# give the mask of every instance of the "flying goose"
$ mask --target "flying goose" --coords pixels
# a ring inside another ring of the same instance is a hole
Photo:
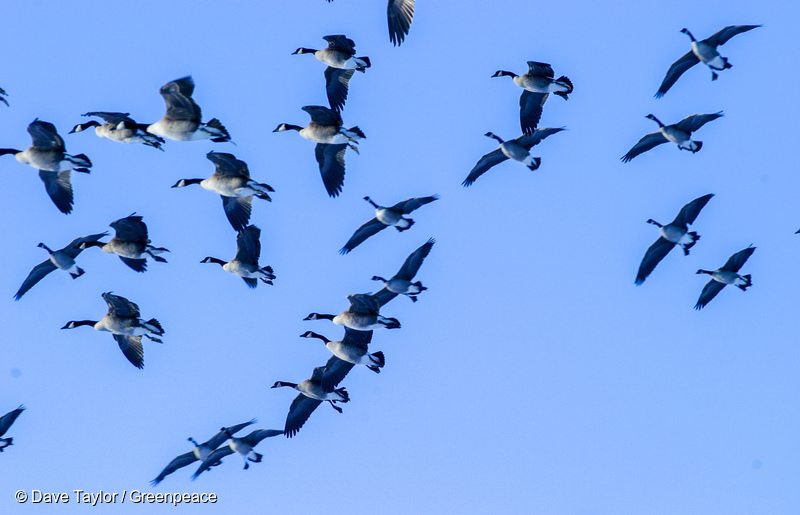
[[[205,123],[201,123],[202,117],[201,109],[192,98],[195,84],[191,76],[188,76],[169,82],[160,88],[160,93],[166,103],[166,113],[161,119],[146,128],[149,133],[176,141],[186,141],[210,139],[214,142],[226,142],[232,140],[227,130],[218,119],[214,118]]]
[[[0,437],[4,436],[22,412],[26,409],[21,404],[19,407],[0,417]],[[2,453],[6,447],[13,445],[13,440],[12,436],[7,438],[0,438],[0,453]]]
[[[388,0],[387,13],[389,36],[391,43],[395,46],[401,45],[408,34],[414,16],[415,0]],[[334,0],[326,0],[330,2]]]
[[[358,228],[346,243],[339,251],[340,254],[347,254],[367,239],[389,226],[394,226],[400,232],[407,230],[415,223],[413,219],[404,217],[420,207],[439,199],[438,195],[408,199],[397,203],[390,207],[384,207],[377,204],[368,196],[363,198],[375,208],[375,217],[365,223]]]
[[[144,366],[142,340],[143,336],[155,342],[162,343],[161,339],[156,337],[164,335],[164,330],[157,319],[143,320],[138,305],[124,297],[107,292],[101,295],[108,307],[107,314],[98,321],[92,320],[69,321],[60,329],[73,329],[80,326],[92,326],[95,330],[111,332],[128,361],[141,370]]]
[[[740,25],[738,26],[727,26],[706,39],[697,41],[688,29],[682,28],[680,32],[689,36],[691,40],[691,50],[673,63],[667,72],[655,96],[660,99],[688,69],[700,62],[708,66],[711,71],[712,81],[718,78],[717,72],[732,67],[727,58],[720,56],[717,48],[735,36],[762,26],[760,25]]]
[[[337,315],[327,314],[322,314],[314,312],[310,313],[304,320],[331,320],[334,324],[341,325],[357,331],[368,331],[380,328],[392,329],[401,328],[400,322],[395,318],[388,318],[383,316],[379,313],[381,306],[377,297],[369,294],[350,294],[347,298],[350,303],[350,307],[345,311]]]
[[[197,461],[204,461],[215,450],[223,444],[228,436],[225,432],[221,430],[208,440],[202,444],[198,444],[192,437],[186,439],[195,446],[192,450],[176,457],[160,472],[156,478],[150,481],[150,484],[155,487],[168,475]],[[244,428],[255,423],[255,419],[247,422],[228,427],[228,431],[232,434],[239,432]]]
[[[237,251],[235,257],[230,261],[226,262],[220,259],[212,257],[205,257],[200,263],[215,263],[220,265],[224,270],[240,277],[251,288],[256,288],[259,280],[271,286],[276,277],[271,266],[260,267],[258,263],[261,250],[260,237],[261,231],[258,227],[251,225],[240,231],[237,237]]]
[[[7,92],[2,88],[0,88],[0,102],[4,102],[8,107],[9,105],[8,101],[6,97],[8,96]]]
[[[431,238],[424,244],[418,248],[407,257],[399,271],[394,276],[387,280],[379,276],[373,276],[371,280],[380,281],[384,284],[383,288],[373,295],[378,301],[381,306],[383,306],[399,294],[403,294],[410,298],[413,302],[417,302],[417,296],[423,291],[427,289],[420,281],[415,282],[411,282],[421,266],[424,260],[432,249],[435,240]]]
[[[261,441],[267,438],[283,434],[285,431],[277,430],[255,430],[241,438],[234,437],[233,432],[223,427],[220,431],[228,437],[228,444],[215,450],[205,459],[191,477],[193,481],[203,472],[211,468],[220,464],[222,459],[230,454],[237,453],[243,457],[245,471],[249,468],[249,462],[257,463],[262,461],[263,455],[254,451],[253,448],[258,445]]]
[[[233,154],[212,151],[205,156],[216,165],[214,174],[205,179],[180,179],[171,187],[178,188],[198,183],[202,188],[220,195],[226,216],[234,230],[241,231],[248,225],[251,216],[253,196],[271,202],[270,192],[275,192],[269,184],[256,182],[251,178],[247,163],[238,159]]]
[[[23,295],[40,281],[47,275],[53,271],[59,269],[69,273],[72,278],[76,279],[84,274],[84,270],[77,266],[75,259],[82,251],[85,248],[84,243],[97,241],[108,234],[106,232],[77,238],[61,249],[54,251],[43,243],[39,243],[37,246],[47,251],[49,255],[47,259],[33,268],[24,281],[15,295],[15,300],[20,300]]]
[[[476,164],[462,183],[465,188],[472,185],[479,177],[498,164],[508,159],[512,159],[523,164],[533,171],[538,169],[541,163],[541,158],[531,156],[530,150],[544,139],[551,135],[564,130],[564,128],[548,128],[544,129],[536,129],[532,133],[521,136],[513,140],[505,141],[490,131],[484,135],[499,142],[499,148],[483,156]]]
[[[328,48],[318,50],[300,47],[292,54],[313,54],[316,59],[326,64],[327,68],[324,73],[326,81],[326,92],[331,109],[341,113],[347,99],[349,82],[355,71],[364,72],[371,64],[369,57],[355,57],[355,42],[344,35],[329,35],[322,38],[328,42]]]
[[[306,128],[282,122],[273,132],[281,132],[293,130],[298,131],[301,137],[316,142],[315,155],[326,191],[332,197],[338,196],[342,189],[345,172],[344,154],[348,147],[358,154],[358,141],[367,137],[358,126],[348,129],[344,128],[341,116],[335,111],[322,106],[305,106],[301,109],[306,111],[312,119]]]
[[[641,285],[663,258],[677,245],[681,246],[684,255],[689,255],[690,250],[700,238],[699,234],[693,231],[688,232],[688,225],[693,224],[700,212],[715,194],[708,194],[695,199],[683,206],[678,214],[672,222],[666,225],[661,224],[652,219],[648,219],[646,223],[656,225],[659,229],[660,236],[648,249],[640,264],[635,281],[635,285]]]
[[[109,242],[93,241],[87,241],[82,244],[82,248],[99,247],[105,252],[118,255],[121,261],[136,272],[144,272],[147,268],[147,257],[151,258],[158,262],[167,263],[166,259],[159,255],[165,252],[170,252],[167,248],[150,246],[151,241],[148,236],[148,230],[146,224],[142,221],[142,217],[134,213],[126,217],[115,221],[108,225],[115,230],[115,235]]]
[[[751,246],[732,255],[723,266],[713,271],[700,269],[695,273],[711,275],[711,279],[704,287],[696,304],[693,309],[699,310],[703,308],[727,285],[733,285],[744,291],[752,285],[751,274],[739,275],[738,272],[756,249]]]
[[[641,138],[621,159],[625,164],[637,156],[659,145],[669,141],[676,144],[679,150],[687,150],[695,154],[703,147],[703,142],[690,140],[693,133],[709,122],[723,116],[722,112],[708,114],[697,114],[688,116],[676,124],[665,125],[651,113],[645,117],[652,120],[659,124],[659,131],[648,134]]]
[[[322,386],[327,390],[334,388],[338,385],[355,365],[363,365],[376,373],[380,373],[380,369],[385,366],[385,358],[382,352],[369,353],[368,346],[372,337],[373,331],[355,331],[345,327],[345,337],[340,341],[332,341],[320,334],[312,331],[307,331],[299,336],[306,338],[315,338],[321,340],[327,348],[333,355],[325,366],[326,372],[323,377]]]
[[[533,61],[528,61],[529,70],[526,74],[519,76],[512,72],[499,69],[492,77],[500,77],[507,76],[512,78],[513,82],[524,90],[520,98],[520,124],[523,134],[530,134],[537,127],[541,117],[544,104],[548,97],[549,93],[553,93],[567,100],[569,95],[573,90],[573,85],[569,78],[564,75],[554,80],[554,73],[551,64]]]
[[[103,119],[104,123],[93,120],[80,124],[76,124],[69,134],[81,132],[91,127],[95,127],[95,134],[99,137],[126,144],[140,143],[163,151],[162,145],[166,141],[158,136],[147,132],[148,125],[138,123],[129,117],[129,113],[107,112],[88,112],[80,116],[87,117],[97,117]]]
[[[32,139],[32,145],[24,151],[10,148],[0,149],[0,155],[14,154],[18,162],[28,165],[39,170],[39,177],[43,182],[47,192],[53,202],[62,213],[68,214],[72,211],[73,201],[73,192],[71,182],[71,170],[88,174],[92,163],[85,154],[70,155],[66,153],[64,141],[58,133],[54,125],[48,122],[37,119],[28,125],[27,130]]]
[[[276,381],[271,388],[290,387],[300,392],[290,406],[283,433],[289,438],[293,437],[303,426],[315,409],[324,401],[328,402],[339,414],[343,410],[335,404],[339,402],[344,403],[349,402],[350,398],[345,388],[326,389],[322,386],[325,379],[326,367],[322,366],[314,369],[311,378],[305,380],[300,383],[294,383],[283,381]]]

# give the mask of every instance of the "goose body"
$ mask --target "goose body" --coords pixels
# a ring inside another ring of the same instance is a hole
[[[407,295],[413,302],[417,302],[417,296],[423,291],[427,289],[420,281],[412,282],[416,274],[435,243],[435,239],[431,238],[407,257],[400,269],[395,275],[388,279],[378,276],[373,276],[372,280],[383,282],[383,288],[372,296],[377,299],[381,307],[398,295]]]
[[[252,225],[239,232],[237,238],[237,253],[233,260],[227,262],[213,257],[205,257],[201,263],[217,263],[226,271],[242,278],[249,287],[256,288],[259,279],[266,284],[272,285],[275,278],[272,267],[268,266],[262,267],[258,264],[261,250],[260,237],[261,231],[258,227]]]
[[[324,319],[331,320],[334,324],[343,326],[358,331],[369,331],[380,328],[393,329],[400,328],[400,323],[397,319],[385,317],[379,314],[381,305],[377,297],[373,295],[365,294],[353,294],[346,297],[350,303],[350,307],[337,315],[327,314],[322,314],[314,312],[310,313],[304,320],[320,320]]]
[[[209,139],[215,142],[227,142],[231,139],[227,130],[216,117],[206,123],[202,122],[202,111],[192,97],[194,91],[195,83],[190,75],[170,82],[160,88],[160,93],[166,104],[166,113],[161,119],[147,127],[146,131],[151,134],[176,141],[192,141]]]
[[[699,152],[703,145],[703,141],[695,141],[691,139],[693,133],[709,122],[717,119],[723,116],[722,112],[708,114],[697,114],[688,116],[676,124],[665,125],[651,113],[645,117],[658,123],[659,128],[658,132],[648,134],[641,138],[621,159],[625,163],[659,145],[669,142],[676,144],[679,150],[687,150],[693,153]]]
[[[333,341],[318,333],[307,331],[300,336],[306,338],[315,338],[321,340],[334,357],[325,365],[329,376],[334,368],[339,367],[343,370],[334,379],[328,378],[332,386],[336,386],[344,377],[354,365],[362,365],[377,373],[386,364],[383,352],[369,353],[368,346],[372,337],[372,331],[356,331],[345,328],[345,337],[340,341]],[[323,381],[322,385],[324,390],[326,385]]]
[[[416,198],[410,198],[399,202],[392,206],[381,206],[376,203],[368,196],[363,198],[375,208],[375,217],[362,224],[339,251],[342,255],[348,253],[372,236],[388,227],[393,226],[400,232],[410,229],[414,225],[415,221],[404,216],[409,214],[417,209],[438,199],[438,195]]]
[[[491,77],[511,77],[515,85],[524,90],[520,97],[520,124],[523,134],[531,134],[537,127],[543,111],[543,107],[550,93],[560,96],[566,100],[573,91],[573,85],[570,79],[565,76],[554,78],[554,71],[551,65],[547,63],[532,61],[528,61],[529,68],[527,73],[520,75],[504,70],[499,70]]]
[[[294,383],[283,381],[276,381],[271,388],[290,387],[300,392],[293,401],[289,409],[283,433],[289,438],[293,437],[302,427],[316,408],[323,402],[328,402],[334,410],[341,413],[342,409],[335,404],[340,403],[347,403],[350,399],[345,388],[336,388],[330,384],[330,378],[325,376],[332,372],[326,366],[314,368],[311,378],[298,383]]]
[[[530,134],[525,134],[513,140],[504,140],[490,131],[484,135],[499,142],[499,146],[495,151],[485,154],[476,164],[462,183],[464,187],[470,186],[481,176],[495,166],[509,159],[516,161],[524,165],[531,171],[537,170],[541,164],[541,157],[534,157],[531,153],[531,149],[549,136],[564,130],[564,128],[534,129]]]
[[[224,433],[228,438],[227,444],[215,450],[206,457],[190,479],[194,480],[203,472],[211,468],[220,464],[223,458],[234,453],[238,454],[243,457],[245,471],[249,468],[249,462],[257,463],[262,461],[263,455],[254,451],[254,449],[262,440],[282,434],[282,430],[266,430],[262,429],[256,430],[241,438],[233,436],[234,431],[232,431],[228,428],[222,428],[220,433]]]
[[[163,151],[162,144],[166,141],[159,136],[147,132],[147,125],[138,123],[129,117],[129,113],[105,112],[89,112],[82,115],[88,117],[97,117],[104,120],[102,124],[94,120],[76,125],[69,133],[76,133],[94,127],[95,133],[98,137],[121,143],[130,144],[140,143]]]
[[[117,255],[128,267],[138,272],[144,272],[147,268],[147,258],[151,258],[158,262],[166,263],[166,259],[159,255],[170,251],[166,248],[152,246],[148,234],[148,229],[141,216],[134,213],[126,217],[115,221],[108,225],[115,230],[115,236],[107,242],[95,241],[89,241],[82,244],[82,248],[95,247],[100,247],[103,252]]]
[[[711,278],[704,287],[694,307],[697,310],[703,309],[725,286],[730,285],[735,286],[745,292],[752,284],[752,279],[750,274],[742,275],[738,273],[756,249],[751,246],[732,255],[723,266],[715,270],[708,270],[700,269],[695,273],[709,275]]]

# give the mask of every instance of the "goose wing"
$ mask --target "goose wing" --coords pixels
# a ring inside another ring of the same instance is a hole
[[[179,469],[187,466],[196,461],[197,459],[192,451],[180,455],[175,458],[159,473],[157,477],[150,481],[151,486],[156,486],[167,476]]]
[[[298,433],[315,409],[320,405],[322,401],[307,397],[301,393],[297,395],[290,406],[288,414],[285,423],[284,433],[289,439]]]
[[[350,304],[348,310],[353,313],[374,315],[378,314],[381,306],[376,298],[370,294],[352,294],[347,297]]]
[[[71,183],[71,171],[57,172],[39,170],[39,176],[45,186],[48,195],[59,211],[65,214],[71,213],[74,201],[73,189]]]
[[[233,454],[234,451],[231,449],[229,445],[225,445],[211,452],[204,461],[200,465],[196,471],[192,474],[191,479],[194,480],[205,471],[220,464],[222,459],[227,456]]]
[[[326,107],[313,105],[301,107],[303,108],[301,109],[310,115],[312,122],[322,125],[337,126],[337,127],[341,126],[343,122],[341,116],[335,111]]]
[[[402,44],[410,29],[414,14],[415,0],[388,0],[387,15],[389,34],[390,40],[394,46],[398,46]]]
[[[208,448],[215,449],[224,443],[228,438],[224,431],[219,431],[202,445]],[[231,434],[235,434],[245,428],[255,423],[256,419],[251,419],[250,421],[226,427]]]
[[[136,126],[136,122],[128,116],[131,113],[107,112],[101,112],[88,112],[80,115],[86,117],[97,117],[103,119],[105,122],[115,124],[123,123],[127,126],[134,127]]]
[[[254,447],[264,439],[280,435],[285,432],[281,430],[265,429],[258,429],[253,431],[247,435],[241,438],[241,440]]]
[[[172,120],[190,121],[200,124],[202,115],[200,107],[196,104],[192,98],[195,84],[191,76],[187,76],[168,83],[164,85],[160,88],[160,93],[164,100],[166,105],[166,113],[165,118]]]
[[[438,195],[429,196],[416,198],[411,198],[397,203],[390,208],[391,210],[400,212],[403,214],[409,214],[422,206],[439,199]]]
[[[720,270],[724,270],[734,272],[738,272],[741,268],[747,261],[754,252],[756,248],[751,246],[736,253],[731,256],[726,262]]]
[[[703,41],[704,42],[715,47],[725,44],[728,40],[737,35],[762,26],[760,25],[740,25],[736,26],[729,26],[725,27]]]
[[[130,258],[119,256],[119,258],[123,263],[136,272],[140,272],[141,273],[147,271],[147,263],[146,259],[138,259]]]
[[[251,217],[252,207],[252,196],[238,197],[233,197],[219,196],[222,200],[224,211],[227,218],[232,227],[237,231],[243,231],[247,226]]]
[[[356,70],[348,69],[343,69],[327,67],[324,73],[326,84],[326,92],[329,103],[332,109],[336,111],[341,111],[346,103],[348,92],[349,82]]]
[[[345,173],[345,163],[344,158],[347,144],[326,144],[318,143],[315,147],[315,156],[325,188],[330,197],[336,197],[341,193],[343,185]]]
[[[553,128],[537,129],[530,134],[526,134],[514,140],[516,142],[528,150],[539,143],[546,138],[565,129],[563,128]]]
[[[222,176],[231,177],[239,177],[250,178],[250,175],[247,163],[236,158],[233,154],[222,152],[211,151],[205,156],[215,164],[215,173]]]
[[[131,364],[133,364],[136,368],[141,369],[144,367],[144,355],[141,336],[130,336],[115,334],[113,336],[117,342],[121,351]]]
[[[24,405],[19,407],[15,409],[0,417],[0,436],[3,436],[13,424],[19,416],[25,409]]]
[[[539,122],[543,112],[543,107],[550,93],[536,93],[525,90],[521,94],[519,102],[520,108],[520,126],[523,133],[528,134],[535,130]]]
[[[694,55],[693,51],[690,50],[671,65],[664,78],[655,96],[657,98],[663,97],[666,93],[675,83],[680,77],[684,73],[690,68],[700,62],[699,59]]]
[[[642,284],[645,280],[652,272],[657,265],[672,249],[676,244],[660,236],[648,249],[640,264],[635,281],[636,286]]]
[[[355,42],[351,39],[344,35],[328,35],[322,37],[328,44],[328,49],[343,53],[349,56],[354,56],[356,52],[355,49]]]
[[[346,243],[339,251],[340,254],[347,254],[370,237],[385,229],[388,225],[385,225],[376,218],[372,218],[358,228]]]
[[[726,285],[713,279],[711,279],[704,287],[694,307],[695,310],[699,310],[705,307]]]
[[[139,318],[141,315],[138,305],[124,297],[116,295],[110,292],[106,292],[101,295],[105,302],[107,303],[109,315],[128,318]]]
[[[325,371],[320,382],[324,391],[328,392],[332,392],[336,387],[346,376],[355,365],[332,355],[325,365]]]
[[[27,130],[32,139],[32,146],[42,149],[48,149],[63,152],[65,151],[65,146],[63,140],[52,123],[43,121],[37,119],[28,125]]]
[[[143,221],[142,216],[133,214],[127,217],[119,219],[108,225],[115,230],[115,237],[121,240],[134,242],[149,241],[147,225]]]
[[[253,224],[238,233],[237,240],[237,252],[234,259],[247,264],[257,265],[260,255],[261,249],[260,238],[261,230]]]
[[[471,185],[482,175],[496,165],[508,159],[499,148],[484,155],[476,164],[462,183],[465,188]]]
[[[697,198],[683,206],[679,213],[671,224],[686,226],[685,225],[693,224],[700,212],[714,195],[715,194],[708,194]]]
[[[399,295],[384,287],[377,292],[372,295],[378,302],[382,306],[386,305],[390,301]]]
[[[532,61],[528,61],[527,64],[529,68],[528,75],[533,76],[541,76],[549,78],[554,78],[554,71],[551,65],[548,63]]]
[[[69,244],[59,251],[74,259],[83,251],[82,244],[92,242],[96,242],[109,234],[104,232],[76,238],[69,243]]]
[[[716,112],[718,113],[704,114],[697,114],[689,116],[677,123],[675,127],[683,131],[690,133],[696,131],[707,123],[723,116],[723,112]]]
[[[621,159],[623,163],[627,163],[639,155],[659,145],[667,142],[667,139],[659,132],[655,132],[646,135],[639,140]]]
[[[48,259],[34,267],[30,272],[14,296],[14,300],[20,300],[21,297],[47,275],[58,268]]]
[[[373,330],[367,331],[363,331],[355,330],[345,327],[345,335],[342,341],[346,345],[353,345],[366,350],[371,342],[373,334]]]
[[[430,252],[436,240],[432,238],[418,248],[411,254],[406,259],[398,272],[395,276],[395,278],[411,281],[415,276],[424,260]]]

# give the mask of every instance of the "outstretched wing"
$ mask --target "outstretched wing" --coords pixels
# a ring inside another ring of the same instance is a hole
[[[349,82],[356,70],[348,69],[343,69],[331,67],[327,67],[324,73],[326,84],[326,90],[327,96],[331,109],[340,112],[343,108],[347,100],[348,92]]]
[[[671,88],[684,72],[685,72],[700,61],[691,50],[690,50],[671,65],[664,78],[655,96],[657,98],[663,97],[670,88]]]
[[[713,279],[711,279],[704,287],[697,302],[694,307],[695,310],[699,310],[705,307],[726,285]]]
[[[221,196],[222,201],[225,214],[232,227],[237,231],[241,231],[245,229],[249,222],[252,210],[252,196],[238,197],[231,197]]]
[[[48,149],[62,152],[66,150],[63,140],[52,123],[47,122],[36,119],[28,125],[27,130],[31,137],[33,146],[42,149]]]
[[[168,475],[179,469],[187,466],[196,461],[197,459],[192,451],[180,455],[175,458],[160,472],[156,478],[150,481],[151,486],[156,486]]]
[[[681,210],[672,223],[676,225],[690,225],[695,221],[700,212],[714,195],[715,194],[708,194],[697,198],[683,206]]]
[[[33,268],[20,287],[14,297],[15,300],[20,300],[21,297],[47,275],[56,269],[56,266],[48,259]]]
[[[761,27],[761,25],[741,25],[737,26],[727,26],[717,32],[703,41],[708,44],[716,47],[724,44],[733,37],[744,32],[746,32],[756,28]]]
[[[228,444],[213,451],[200,465],[196,471],[192,474],[191,479],[195,480],[200,474],[209,469],[220,464],[222,459],[234,452]]]
[[[132,127],[136,126],[136,122],[128,116],[131,113],[107,112],[88,112],[81,115],[87,117],[98,117],[102,119],[106,122],[114,124],[124,123]]]
[[[710,114],[698,114],[689,116],[674,125],[680,130],[691,133],[697,130],[707,123],[723,116],[722,111]]]
[[[289,439],[298,433],[315,409],[320,405],[322,401],[307,397],[301,393],[296,396],[291,405],[285,423],[284,433]]]
[[[355,56],[355,42],[344,35],[328,35],[322,37],[328,44],[328,48],[351,56]]]
[[[387,17],[390,41],[397,47],[402,44],[410,29],[414,14],[415,0],[388,0]]]
[[[627,163],[639,155],[659,145],[667,142],[667,139],[659,132],[648,134],[641,138],[621,159],[623,163]]]
[[[519,100],[520,110],[520,126],[523,133],[528,134],[535,130],[541,118],[543,111],[543,107],[550,93],[536,93],[524,90],[521,95]]]
[[[254,447],[263,440],[267,438],[273,437],[285,433],[281,430],[265,429],[259,429],[253,431],[247,435],[241,438],[241,440]]]
[[[130,336],[115,334],[114,337],[118,344],[120,349],[131,364],[133,364],[136,368],[141,369],[144,367],[144,355],[141,336]]]
[[[147,227],[141,216],[133,214],[112,222],[109,226],[115,230],[115,237],[120,240],[136,242],[149,240]]]
[[[424,260],[430,252],[436,240],[432,238],[425,243],[408,256],[398,272],[395,276],[395,278],[411,281],[415,276]]]
[[[108,235],[108,232],[104,232],[76,238],[60,251],[74,259],[83,251],[82,244],[86,243],[95,242]]]
[[[260,255],[261,249],[260,238],[261,230],[253,224],[240,231],[237,237],[237,252],[234,259],[243,263],[257,265]]]
[[[223,176],[232,177],[241,177],[250,178],[250,175],[247,163],[236,158],[233,154],[222,152],[211,151],[205,156],[215,164],[215,173]]]
[[[343,247],[339,251],[340,254],[347,254],[370,237],[388,227],[375,218],[372,218],[357,229]]]
[[[741,268],[747,261],[756,249],[755,247],[749,247],[732,255],[726,262],[721,269],[733,272],[738,272]]]
[[[411,198],[397,203],[390,208],[395,211],[399,211],[404,214],[409,214],[422,206],[439,199],[438,195],[433,195],[419,198]]]
[[[127,266],[136,272],[142,273],[147,270],[147,263],[146,259],[138,259],[130,258],[119,256],[119,259]]]
[[[39,176],[45,186],[48,195],[56,206],[62,213],[67,214],[71,213],[74,200],[73,189],[71,183],[71,171],[57,172],[39,170]]]
[[[652,272],[657,265],[672,249],[676,244],[660,236],[648,249],[640,264],[635,281],[636,286],[642,284],[645,280]]]
[[[325,371],[320,382],[324,391],[329,392],[333,391],[336,387],[346,376],[354,366],[354,365],[335,356],[331,356],[325,366]]]
[[[344,158],[347,144],[324,144],[320,143],[315,146],[315,156],[325,188],[330,197],[336,197],[341,193],[343,185],[345,173],[345,163]]]
[[[465,188],[471,185],[482,175],[496,165],[508,159],[499,148],[484,155],[476,164],[462,183]]]
[[[4,435],[19,416],[25,409],[24,406],[20,406],[15,409],[0,417],[0,436]]]
[[[378,314],[381,306],[376,298],[370,294],[350,294],[347,298],[350,303],[349,311],[353,313],[366,314]]]
[[[323,106],[310,105],[302,107],[302,110],[308,113],[311,118],[312,122],[323,125],[341,126],[343,122],[341,116],[335,111]]]
[[[515,140],[518,144],[529,150],[546,138],[565,129],[563,128],[553,128],[537,129],[530,134],[523,135]]]
[[[541,76],[549,78],[554,78],[554,71],[551,65],[548,63],[532,61],[528,61],[527,64],[529,68],[528,75],[535,76]]]
[[[120,317],[131,318],[136,318],[140,317],[140,310],[137,304],[124,297],[116,295],[110,292],[102,293],[102,297],[107,304],[109,314]]]
[[[202,115],[200,107],[196,104],[192,98],[194,87],[194,82],[191,76],[187,76],[168,83],[160,88],[160,93],[164,100],[166,105],[166,113],[165,117],[171,120],[182,121],[188,121],[200,123]]]

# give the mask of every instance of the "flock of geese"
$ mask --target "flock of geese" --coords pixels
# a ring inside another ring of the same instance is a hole
[[[386,363],[384,353],[371,349],[374,330],[401,328],[400,320],[383,315],[384,307],[400,294],[415,302],[426,289],[415,277],[435,244],[433,237],[410,253],[394,275],[370,277],[381,285],[377,292],[348,295],[349,306],[338,314],[311,312],[304,321],[326,320],[345,329],[339,341],[308,329],[300,337],[321,341],[331,355],[325,364],[314,368],[309,378],[294,382],[278,380],[271,387],[297,390],[282,429],[256,429],[243,436],[235,436],[256,420],[223,427],[202,444],[189,437],[192,449],[172,459],[150,483],[157,485],[173,472],[198,462],[192,479],[218,465],[230,454],[239,454],[246,469],[263,458],[255,449],[264,439],[280,435],[295,437],[319,405],[326,403],[339,413],[351,397],[341,383],[356,365],[378,374]],[[281,122],[273,132],[297,131],[300,136],[315,143],[315,156],[325,190],[332,198],[340,194],[344,184],[346,151],[359,153],[359,142],[367,137],[357,125],[346,129],[342,118],[351,79],[371,67],[370,57],[356,57],[355,42],[344,35],[328,35],[325,49],[298,48],[294,54],[313,54],[323,65],[328,106],[309,105],[302,108],[311,118],[306,127]],[[200,262],[217,264],[255,289],[260,282],[270,286],[277,277],[271,266],[261,264],[261,230],[250,222],[254,199],[271,202],[272,186],[252,178],[247,164],[230,153],[211,151],[206,156],[215,167],[210,177],[179,179],[172,188],[182,188],[196,184],[220,197],[225,216],[236,233],[236,253],[229,261],[209,256]],[[94,128],[96,136],[120,143],[141,144],[163,151],[167,140],[229,142],[232,136],[216,117],[204,122],[201,109],[193,98],[195,84],[190,76],[168,82],[159,89],[167,110],[161,119],[151,124],[138,123],[127,113],[94,111],[83,114],[92,120],[74,125],[70,135]],[[462,183],[466,188],[494,167],[509,159],[535,171],[543,162],[531,149],[564,128],[538,128],[549,94],[568,100],[575,87],[567,76],[556,77],[551,64],[529,60],[525,75],[499,69],[492,77],[509,77],[522,90],[519,101],[520,136],[506,141],[491,131],[484,135],[496,141],[499,147],[481,157]],[[134,213],[109,224],[115,235],[104,232],[78,237],[56,251],[42,242],[38,244],[49,256],[33,268],[14,296],[18,301],[49,273],[59,269],[76,279],[86,273],[76,262],[83,250],[94,247],[114,255],[135,272],[145,272],[149,260],[165,264],[169,249],[152,244],[143,217]],[[67,154],[65,142],[53,124],[36,118],[27,128],[33,143],[26,149],[0,148],[0,155],[13,154],[18,162],[36,168],[50,198],[61,213],[69,214],[74,208],[72,172],[89,173],[92,163],[86,154]],[[165,331],[158,319],[143,317],[139,305],[120,295],[105,291],[101,296],[108,309],[100,318],[68,321],[62,330],[86,326],[111,334],[126,359],[139,370],[144,366],[143,338],[160,343]],[[676,245],[687,255],[701,237],[689,229],[714,195],[709,193],[686,204],[669,224],[646,220],[659,228],[659,237],[647,250],[634,281],[641,285]],[[686,28],[681,31],[691,38],[691,49],[671,66],[655,96],[662,97],[690,67],[701,62],[710,68],[713,80],[732,64],[717,49],[734,36],[753,29],[759,25],[729,26],[698,42]],[[409,214],[439,198],[434,195],[406,199],[386,207],[365,196],[375,215],[358,228],[339,251],[345,255],[389,226],[402,233],[415,225]],[[647,117],[658,124],[658,131],[645,135],[621,159],[625,163],[667,141],[695,154],[703,144],[690,138],[700,127],[723,116],[721,112],[691,115],[669,126],[650,113]],[[711,276],[694,307],[701,310],[728,284],[746,291],[752,284],[751,276],[738,274],[756,248],[752,245],[732,255],[719,269],[696,271]],[[415,0],[388,0],[389,41],[399,46],[407,35],[414,15]],[[25,408],[21,406],[0,418],[0,436],[4,436]],[[0,438],[0,452],[12,444],[13,438]],[[0,101],[8,104],[5,91],[0,88]]]

